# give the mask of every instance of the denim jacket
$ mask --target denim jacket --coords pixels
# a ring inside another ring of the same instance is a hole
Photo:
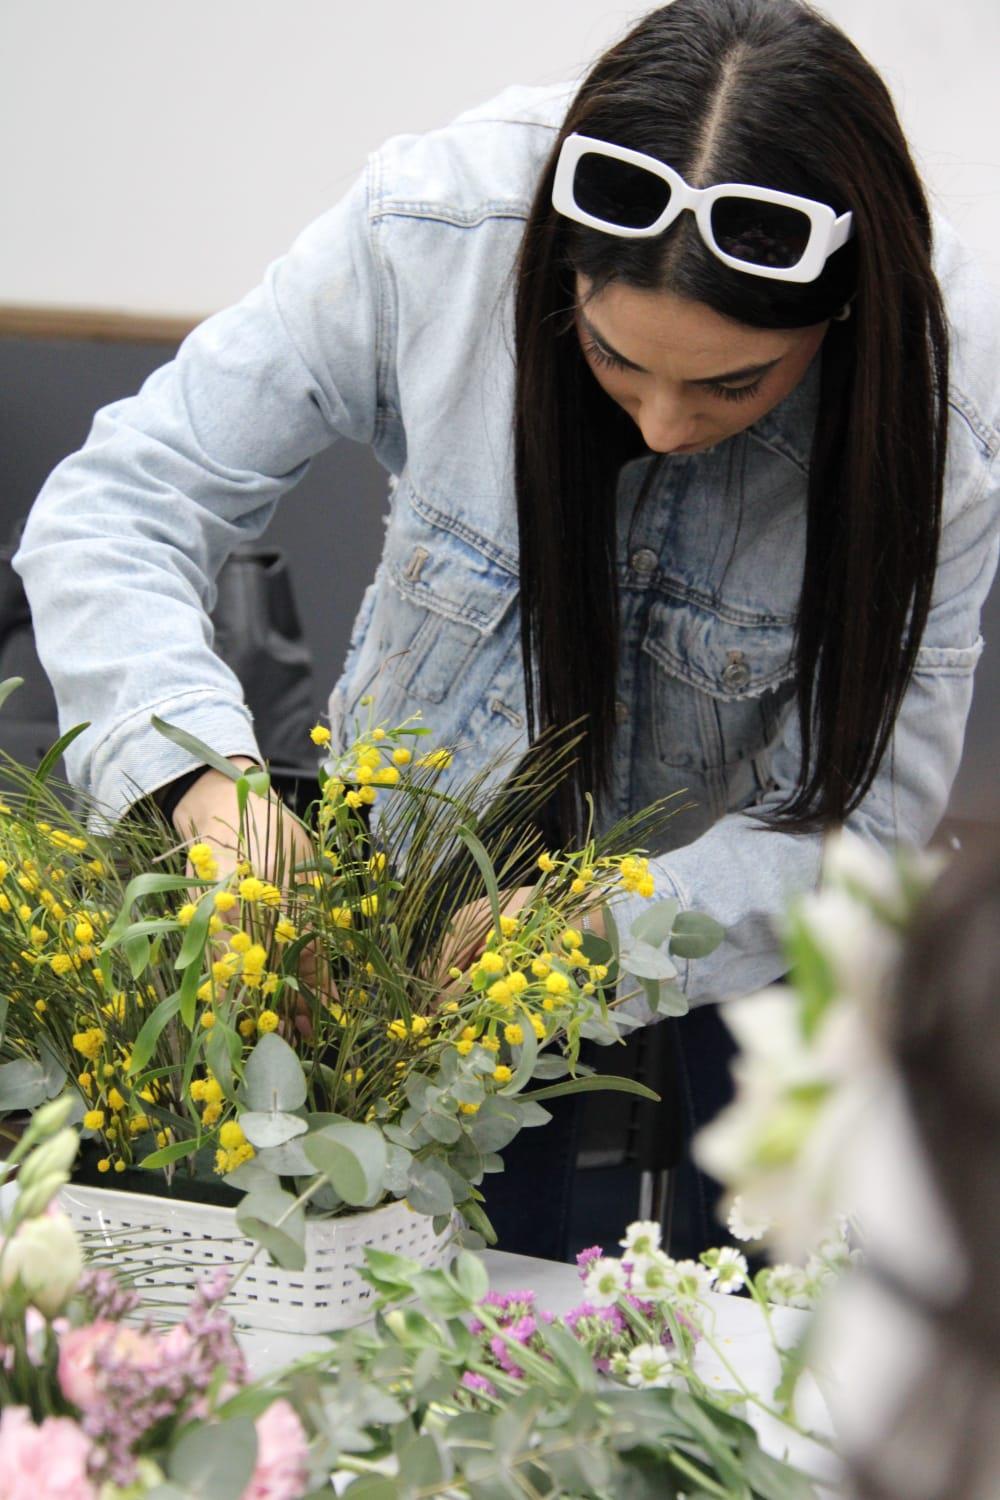
[[[390,475],[390,510],[382,559],[360,609],[344,670],[329,699],[335,744],[348,730],[360,696],[375,692],[379,718],[395,721],[419,711],[441,741],[463,746],[457,765],[465,772],[525,737],[525,707],[518,632],[518,549],[512,470],[512,269],[535,184],[573,91],[513,88],[439,131],[390,139],[344,199],[310,226],[242,302],[206,320],[136,395],[98,411],[87,444],[53,471],[31,513],[14,564],[28,590],[40,656],[57,694],[61,728],[92,721],[65,754],[71,780],[104,803],[110,816],[189,769],[191,759],[149,725],[155,712],[230,754],[260,754],[238,681],[211,649],[214,580],[229,550],[260,534],[313,455],[341,436],[369,443]],[[622,633],[613,811],[633,809],[676,789],[693,805],[673,820],[654,864],[658,892],[716,915],[728,932],[717,953],[682,970],[681,981],[694,1002],[755,989],[782,971],[773,925],[789,894],[817,881],[822,840],[763,829],[747,812],[777,806],[796,783],[799,763],[791,646],[804,554],[806,484],[818,382],[816,363],[797,389],[748,430],[703,454],[635,460],[622,471],[618,495]],[[979,649],[978,619],[997,561],[1000,318],[952,230],[937,225],[937,264],[949,310],[954,350],[945,522],[933,606],[889,754],[851,825],[879,843],[926,841],[944,810],[959,759]],[[616,915],[626,927],[642,900],[629,897]]]

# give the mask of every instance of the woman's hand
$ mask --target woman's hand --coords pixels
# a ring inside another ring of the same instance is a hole
[[[243,847],[237,850],[240,821],[236,782],[211,767],[192,785],[178,803],[173,815],[174,828],[187,842],[202,841],[211,848],[222,880],[232,877],[241,858],[249,861],[256,875],[288,890],[295,884],[294,867],[314,860],[315,852],[307,830],[286,809],[273,791],[265,798],[250,792],[245,806]],[[338,993],[328,975],[320,975],[321,965],[314,942],[301,952],[297,975],[316,994],[322,985],[323,998],[336,999]],[[301,996],[295,1008],[294,1025],[304,1035],[311,1034],[310,1006]],[[242,770],[256,769],[256,763],[245,757],[231,757],[233,764]],[[186,873],[194,877],[195,872],[189,861]],[[196,901],[202,893],[199,888],[191,896]]]
[[[493,925],[493,915],[490,901],[484,898],[469,903],[459,909],[450,925],[442,946],[439,973],[443,982],[452,967],[467,970],[484,949],[487,935]],[[530,885],[500,894],[501,915],[516,916],[531,899],[535,888]]]

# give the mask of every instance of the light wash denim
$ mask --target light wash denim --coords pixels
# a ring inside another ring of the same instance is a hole
[[[85,446],[54,470],[31,513],[14,565],[27,586],[41,659],[54,685],[62,728],[91,721],[66,754],[71,780],[103,802],[110,816],[190,768],[190,759],[149,726],[154,712],[205,739],[223,754],[259,754],[238,681],[212,651],[214,581],[230,549],[260,534],[313,455],[341,436],[369,443],[392,478],[384,554],[361,607],[344,671],[329,700],[335,744],[348,732],[361,695],[375,692],[379,717],[394,721],[419,711],[441,741],[461,745],[455,775],[524,740],[525,709],[518,634],[518,551],[512,472],[512,268],[535,183],[573,90],[515,88],[439,131],[389,140],[345,199],[308,228],[243,302],[206,320],[136,396],[101,409]],[[807,471],[817,392],[816,363],[797,390],[750,429],[704,454],[633,462],[621,473],[619,573],[623,604],[614,811],[624,812],[677,789],[696,805],[673,820],[655,868],[659,892],[714,914],[728,929],[724,945],[680,976],[692,1002],[753,990],[782,972],[773,920],[791,894],[816,883],[822,840],[763,830],[746,812],[776,806],[795,784],[799,765],[791,648],[804,551]],[[941,816],[958,766],[979,649],[978,616],[997,563],[1000,318],[953,231],[939,223],[936,252],[954,337],[946,519],[933,607],[889,755],[851,825],[878,843],[926,841]],[[337,539],[318,513],[311,522],[337,587]],[[657,465],[638,515],[634,503],[650,462]],[[642,901],[629,898],[616,913],[625,927]]]

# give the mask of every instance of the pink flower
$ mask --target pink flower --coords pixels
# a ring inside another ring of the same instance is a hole
[[[59,1384],[65,1399],[85,1411],[101,1401],[101,1366],[107,1356],[137,1367],[153,1366],[157,1362],[156,1339],[131,1327],[106,1320],[99,1320],[93,1323],[64,1333],[60,1341],[58,1372]]]
[[[596,1245],[580,1251],[575,1258],[581,1278],[585,1279],[592,1264],[603,1257],[604,1252],[602,1247]]]
[[[298,1500],[306,1491],[308,1483],[307,1438],[298,1416],[287,1401],[279,1398],[255,1422],[258,1446],[256,1467],[250,1483],[240,1500]]]
[[[0,1500],[96,1500],[96,1490],[86,1475],[91,1449],[90,1441],[75,1422],[68,1418],[47,1418],[37,1427],[24,1407],[8,1407],[0,1416]]]

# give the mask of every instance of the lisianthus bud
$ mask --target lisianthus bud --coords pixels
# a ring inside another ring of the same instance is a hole
[[[0,1256],[0,1294],[7,1295],[17,1284],[32,1305],[49,1318],[56,1317],[75,1289],[83,1269],[83,1258],[74,1228],[66,1215],[57,1211],[22,1223],[11,1239],[4,1244]]]
[[[78,1136],[72,1128],[65,1127],[46,1140],[28,1155],[18,1171],[18,1182],[22,1193],[47,1177],[58,1176],[64,1181],[68,1179],[69,1170],[76,1156],[78,1145]]]

